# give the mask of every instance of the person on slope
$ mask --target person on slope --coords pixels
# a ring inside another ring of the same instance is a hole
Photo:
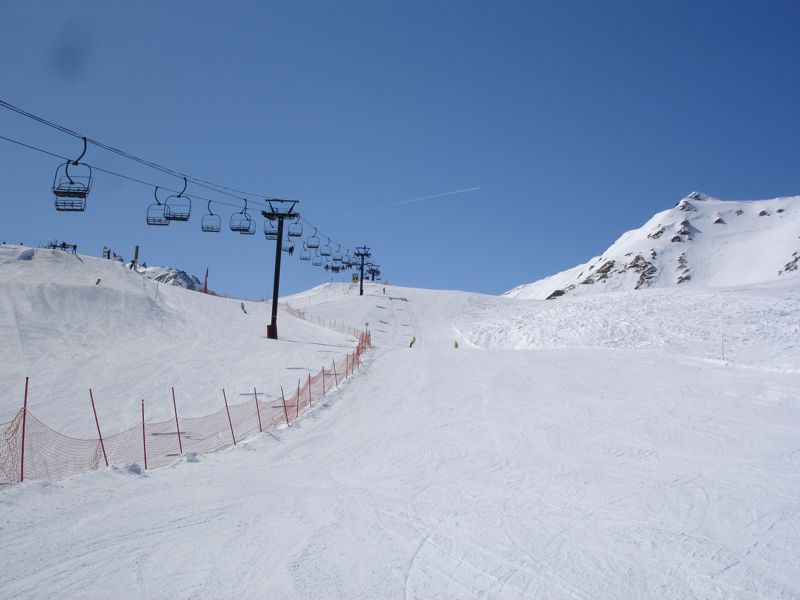
[[[459,345],[457,341],[458,340],[454,341],[453,349],[454,347],[454,349],[458,349],[459,347]]]
[[[416,341],[416,337],[414,335],[411,340],[409,346],[409,348],[412,348]]]

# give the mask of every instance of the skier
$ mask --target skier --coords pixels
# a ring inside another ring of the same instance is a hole
[[[414,335],[411,340],[409,346],[409,348],[412,348],[416,341],[416,337]]]
[[[459,345],[457,341],[458,340],[454,341],[453,349],[454,347],[454,349],[458,349],[459,347]]]

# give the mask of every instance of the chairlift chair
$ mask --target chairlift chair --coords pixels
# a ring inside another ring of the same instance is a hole
[[[300,253],[299,257],[301,261],[310,261],[311,259],[311,253],[308,249],[307,242],[303,241],[303,251]]]
[[[328,240],[325,245],[324,245],[319,248],[319,252],[321,256],[328,257],[330,256],[332,252],[330,244],[330,240]]]
[[[310,249],[316,249],[320,247],[320,240],[317,234],[317,230],[315,227],[315,231],[314,235],[307,239],[307,247]]]
[[[317,251],[312,260],[312,265],[315,266],[322,266],[323,264],[323,260],[322,258]]]
[[[240,212],[231,214],[229,227],[231,231],[239,233],[243,235],[251,235],[255,233],[255,223],[248,213],[247,210],[247,201],[245,198],[245,206]]]
[[[208,201],[208,214],[204,215],[202,219],[201,226],[203,232],[220,232],[221,228],[221,220],[220,216],[213,213],[210,207],[212,201]]]
[[[303,233],[303,229],[302,224],[296,221],[297,222],[291,223],[288,226],[287,233],[288,237],[301,237]]]
[[[171,222],[166,218],[165,211],[165,204],[160,203],[157,194],[159,188],[156,186],[154,190],[154,197],[157,203],[149,205],[147,212],[146,221],[148,225],[155,226],[168,226]]]
[[[176,195],[172,195],[168,197],[164,204],[165,208],[165,218],[170,221],[188,221],[191,213],[191,199],[187,196],[183,195],[187,187],[187,180],[184,176],[184,187],[182,191]]]
[[[278,225],[271,221],[267,220],[264,224],[264,235],[267,240],[278,240]]]
[[[343,259],[343,254],[342,254],[340,245],[339,244],[336,251],[332,253],[331,258],[334,262],[341,263]]]
[[[294,251],[295,247],[295,243],[288,239],[282,243],[282,251],[287,253],[291,255]]]
[[[87,138],[83,138],[84,146],[83,151],[77,159],[68,161],[58,166],[55,173],[52,188],[54,196],[56,210],[77,212],[84,211],[86,206],[86,199],[91,189],[93,179],[91,166],[80,162],[87,150]],[[72,172],[69,171],[72,166]]]

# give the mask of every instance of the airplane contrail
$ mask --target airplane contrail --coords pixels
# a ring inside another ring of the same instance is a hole
[[[350,211],[346,214],[369,212],[385,208],[397,206],[429,200],[459,194],[481,190],[480,186],[473,187],[462,189],[431,195],[409,199],[358,210]]]
[[[452,191],[426,196],[400,201],[384,205],[385,206],[395,206],[423,201],[425,200],[432,199],[480,190],[479,186]]]

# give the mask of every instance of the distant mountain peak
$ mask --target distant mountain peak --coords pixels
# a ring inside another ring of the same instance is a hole
[[[800,196],[754,201],[725,201],[695,190],[682,199],[672,208],[656,214],[639,228],[625,233],[601,255],[573,268],[530,284],[523,285],[506,292],[505,296],[532,299],[550,299],[573,295],[677,286],[726,287],[771,282],[783,275],[797,276],[800,259]]]

